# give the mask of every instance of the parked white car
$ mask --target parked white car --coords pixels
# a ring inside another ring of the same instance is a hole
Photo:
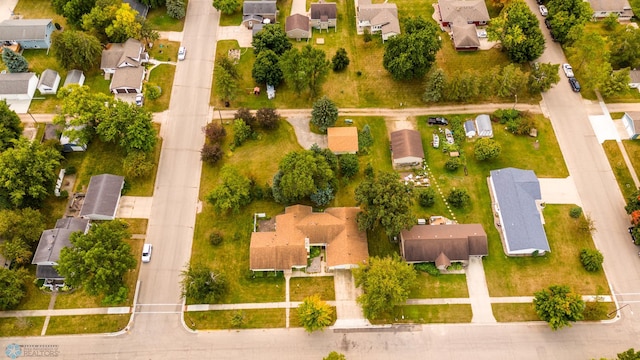
[[[567,63],[565,63],[561,65],[564,72],[568,79],[569,78],[574,77],[574,74],[571,65]]]
[[[548,11],[545,5],[539,5],[539,10],[541,14],[541,15],[546,17],[548,15]]]
[[[152,251],[152,244],[144,244],[142,254],[142,261],[143,263],[147,263],[150,262],[151,255]]]
[[[180,48],[179,46],[178,56],[178,60],[185,60],[186,56],[186,48],[182,46]]]

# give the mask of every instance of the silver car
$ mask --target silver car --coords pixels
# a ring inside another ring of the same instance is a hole
[[[178,60],[185,60],[186,54],[186,48],[182,46],[179,48],[178,55]]]

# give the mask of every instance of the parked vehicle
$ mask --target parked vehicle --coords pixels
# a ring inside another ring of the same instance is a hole
[[[551,24],[549,19],[547,18],[545,18],[544,22],[547,29],[551,29]]]
[[[545,5],[539,5],[539,10],[542,16],[546,17],[548,15],[548,11]]]
[[[445,129],[445,135],[446,141],[450,144],[454,144],[454,140],[452,132],[448,129]]]
[[[637,245],[640,244],[640,242],[636,238],[633,231],[634,229],[633,225],[632,227],[629,227],[628,230],[629,233],[633,243]]]
[[[567,78],[571,78],[575,76],[574,75],[571,65],[567,63],[563,63],[565,64],[562,64],[562,68]]]
[[[179,46],[178,56],[178,60],[185,60],[186,56],[186,48],[182,46],[180,48]]]
[[[439,149],[439,141],[440,143],[439,136],[437,134],[433,134],[432,146],[437,149],[438,147]]]
[[[446,118],[442,117],[429,117],[428,120],[428,124],[431,125],[448,125],[448,121]]]
[[[142,254],[142,261],[143,263],[147,263],[150,262],[151,255],[152,251],[152,244],[144,244]]]
[[[144,95],[140,93],[138,94],[136,94],[135,101],[136,105],[139,106],[143,106],[144,100]]]
[[[573,91],[576,92],[580,92],[581,88],[581,87],[578,81],[573,77],[572,77],[568,79],[568,80]]]

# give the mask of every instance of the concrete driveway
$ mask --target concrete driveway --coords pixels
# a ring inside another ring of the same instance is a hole
[[[122,196],[120,202],[116,217],[119,218],[138,218],[147,219],[151,216],[151,212],[153,197],[144,197],[126,196]]]
[[[229,26],[219,27],[217,35],[218,40],[237,40],[241,48],[251,47],[252,39],[252,30],[249,29],[242,25],[238,26]]]
[[[542,201],[543,201],[549,204],[575,204],[581,206],[581,200],[574,182],[571,176],[564,178],[539,178],[540,187],[541,189]]]
[[[295,133],[299,144],[305,149],[309,149],[312,145],[317,144],[321,148],[325,148],[328,146],[327,141],[327,136],[325,135],[316,134],[311,132],[309,122],[311,117],[305,116],[293,116],[285,118],[294,128]]]
[[[28,100],[7,100],[7,104],[8,104],[10,109],[14,111],[18,114],[25,114],[27,113],[30,106],[30,104],[32,100],[30,99]]]

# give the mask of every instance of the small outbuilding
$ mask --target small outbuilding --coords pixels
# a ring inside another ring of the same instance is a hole
[[[56,94],[60,83],[60,76],[58,72],[54,70],[50,69],[45,69],[41,75],[37,88],[41,94]]]
[[[67,76],[63,85],[63,87],[64,87],[75,84],[76,85],[82,86],[84,84],[85,78],[83,71],[74,69],[75,70],[70,70],[67,74]]]
[[[630,139],[634,140],[640,138],[640,112],[627,112],[623,115],[622,120],[624,127],[628,134]]]
[[[101,174],[103,175],[92,176],[90,181],[80,213],[80,217],[92,220],[114,220],[118,209],[122,191],[124,184],[124,177],[110,174]]]
[[[355,154],[358,150],[358,132],[356,127],[331,127],[327,129],[328,147],[334,154]]]
[[[295,14],[286,18],[285,30],[288,38],[296,39],[298,41],[311,38],[311,33],[310,20],[307,16],[299,14]]]
[[[472,138],[476,136],[477,133],[476,130],[475,124],[473,120],[468,120],[464,122],[464,126],[465,134],[468,138]]]
[[[421,165],[424,159],[424,152],[421,137],[419,132],[415,130],[403,129],[391,133],[391,146],[393,166],[396,167],[411,167]]]
[[[482,137],[493,137],[493,133],[491,120],[488,114],[481,114],[476,117],[475,122],[476,129],[477,133],[477,136]]]

